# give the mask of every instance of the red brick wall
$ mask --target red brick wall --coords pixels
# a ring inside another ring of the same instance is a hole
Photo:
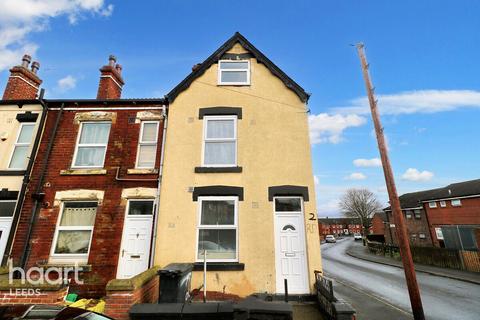
[[[87,283],[79,288],[72,283],[72,291],[77,292],[86,297],[97,297],[104,294],[105,285],[110,279],[115,278],[125,213],[125,208],[121,203],[121,193],[124,188],[142,187],[157,188],[157,181],[119,181],[115,179],[116,167],[121,167],[120,177],[144,179],[156,179],[157,175],[126,175],[127,168],[134,168],[140,127],[140,123],[129,123],[129,119],[135,119],[137,111],[142,111],[140,106],[137,110],[112,110],[117,116],[111,127],[104,167],[107,171],[107,175],[96,175],[78,176],[60,175],[61,170],[70,169],[72,161],[79,125],[74,123],[74,116],[78,111],[65,111],[61,119],[48,163],[42,190],[45,194],[31,238],[32,248],[26,267],[44,263],[48,261],[59,213],[59,206],[53,206],[55,193],[62,190],[85,189],[101,190],[105,192],[103,203],[98,206],[88,264],[92,265],[92,270],[81,274],[82,279]],[[32,174],[32,180],[26,196],[13,246],[12,256],[14,263],[18,265],[25,243],[28,226],[34,202],[32,195],[37,186],[43,160],[46,153],[48,143],[58,112],[50,110],[48,114],[43,136]],[[159,131],[156,168],[159,167],[161,144],[163,131],[161,122]]]
[[[13,304],[62,304],[67,293],[67,287],[60,289],[56,291],[52,291],[40,290],[39,293],[33,294],[33,292],[28,292],[26,288],[22,289],[21,287],[17,289],[13,288],[9,290],[0,290],[0,305]],[[34,288],[29,290],[35,290]]]
[[[372,219],[372,228],[373,234],[384,234],[385,232],[385,226],[384,222],[379,215],[375,214]]]
[[[438,207],[430,209],[428,203],[423,204],[427,213],[435,246],[440,246],[435,234],[435,228],[444,225],[480,225],[480,197],[476,197],[474,198],[467,198],[461,199],[461,206],[456,207],[452,206],[450,200],[446,200],[446,207],[442,208],[440,205],[439,201],[436,201]]]
[[[429,231],[429,227],[426,215],[424,209],[420,213],[420,219],[416,218],[413,210],[401,210],[404,216],[404,220],[407,228],[407,232],[410,242],[411,246],[418,246],[422,247],[427,246],[432,246],[431,236]],[[396,234],[397,227],[390,227],[390,225],[395,225],[394,219],[391,212],[389,210],[388,215],[389,224],[387,224],[384,231],[385,239],[386,243],[388,244],[392,243],[398,246],[398,238]],[[411,211],[411,218],[407,218],[406,211]],[[424,239],[420,238],[420,234],[426,235]],[[393,240],[390,237],[390,233],[389,228],[390,228]]]
[[[42,82],[38,77],[29,70],[21,66],[17,66],[10,69],[11,74],[8,80],[3,96],[3,100],[26,99],[36,99],[39,87]],[[33,84],[34,86],[30,85]]]
[[[105,301],[106,299],[106,304],[105,313],[106,315],[118,320],[129,319],[128,314],[129,309],[135,304],[140,303],[155,303],[158,301],[159,287],[159,278],[157,275],[141,287],[130,291],[107,291]]]
[[[121,97],[122,87],[124,82],[119,72],[115,67],[106,65],[100,69],[102,77],[100,78],[98,90],[97,95],[97,99],[118,99]]]

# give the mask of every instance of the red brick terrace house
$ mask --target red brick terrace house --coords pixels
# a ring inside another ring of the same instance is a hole
[[[445,187],[441,188],[405,194],[400,197],[401,206],[406,219],[408,233],[412,244],[416,246],[430,246],[469,250],[478,250],[480,243],[480,179],[451,184]],[[393,237],[392,243],[396,244],[395,230],[390,208],[385,209],[387,221],[385,232],[386,243],[390,243],[389,233],[391,228]]]
[[[336,236],[343,235],[347,235],[355,233],[361,233],[361,224],[359,219],[351,218],[325,218],[318,218],[320,238],[321,240],[325,240],[325,236],[330,234]]]
[[[423,197],[421,201],[422,205],[426,211],[434,246],[468,250],[478,250],[480,246],[480,179],[478,179],[451,184],[443,188],[432,190]]]
[[[80,276],[86,285],[78,286],[72,284],[73,291],[81,294],[85,297],[104,295],[106,282],[114,278],[129,278],[151,267],[155,232],[159,177],[161,173],[160,165],[166,105],[163,99],[120,99],[124,81],[121,74],[121,67],[111,55],[108,64],[101,68],[97,99],[47,100],[48,113],[38,155],[33,168],[32,178],[23,207],[11,254],[14,264],[26,268],[35,266],[79,265],[84,269]]]
[[[410,193],[402,195],[399,198],[407,229],[411,246],[431,246],[432,242],[427,218],[425,211],[420,201],[421,198],[426,194],[425,190],[420,192]],[[385,226],[384,231],[385,243],[389,244],[398,245],[398,241],[396,235],[395,222],[390,207],[384,209],[385,214],[384,218]],[[374,233],[379,233],[378,229],[374,229]]]

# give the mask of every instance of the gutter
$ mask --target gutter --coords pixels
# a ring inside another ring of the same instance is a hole
[[[35,140],[32,149],[26,169],[23,177],[22,184],[19,195],[18,196],[14,214],[13,217],[12,225],[6,245],[6,250],[4,251],[9,253],[0,258],[0,265],[4,265],[8,260],[11,256],[12,246],[14,238],[15,237],[21,212],[25,198],[27,188],[30,181],[30,177],[31,173],[37,153],[41,138],[43,134],[44,126],[47,114],[47,105],[43,97],[46,89],[41,89],[39,99],[31,101],[33,103],[40,103],[42,106],[42,113],[36,134]]]
[[[31,249],[30,240],[33,227],[36,221],[37,215],[40,208],[40,204],[44,197],[44,193],[41,193],[46,170],[48,165],[48,160],[52,150],[60,120],[63,113],[64,105],[62,102],[60,110],[57,115],[56,121],[49,138],[47,149],[43,160],[38,182],[36,189],[32,196],[35,200],[32,211],[30,221],[28,227],[24,249],[22,255],[21,262],[21,266],[24,270],[28,260]]]
[[[157,228],[159,212],[160,200],[162,179],[163,177],[164,157],[166,137],[167,132],[168,118],[167,108],[164,104],[163,109],[163,114],[164,118],[162,138],[161,154],[158,181],[156,200],[155,212],[153,224],[153,234],[149,260],[149,268],[153,267],[154,263],[154,257],[156,246],[157,232]]]

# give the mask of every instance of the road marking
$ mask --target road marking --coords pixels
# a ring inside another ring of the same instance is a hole
[[[358,292],[359,292],[368,296],[386,305],[390,306],[390,307],[399,311],[409,316],[413,317],[413,314],[398,307],[386,301],[381,298],[371,294],[366,291],[360,289],[344,282],[339,280],[336,278],[329,275],[330,278],[332,278],[339,283],[343,285],[351,288]]]

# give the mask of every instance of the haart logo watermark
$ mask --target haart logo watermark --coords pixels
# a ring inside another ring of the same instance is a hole
[[[31,267],[26,270],[20,267],[13,267],[13,263],[10,259],[8,262],[9,272],[9,285],[12,286],[9,294],[19,296],[29,296],[41,294],[41,288],[37,288],[46,285],[52,285],[67,284],[71,281],[73,281],[77,284],[84,284],[83,280],[80,279],[79,274],[84,269],[76,263],[72,266],[53,266],[45,268],[46,267]],[[26,286],[28,288],[19,288],[13,289],[16,281],[20,280],[21,284]]]

